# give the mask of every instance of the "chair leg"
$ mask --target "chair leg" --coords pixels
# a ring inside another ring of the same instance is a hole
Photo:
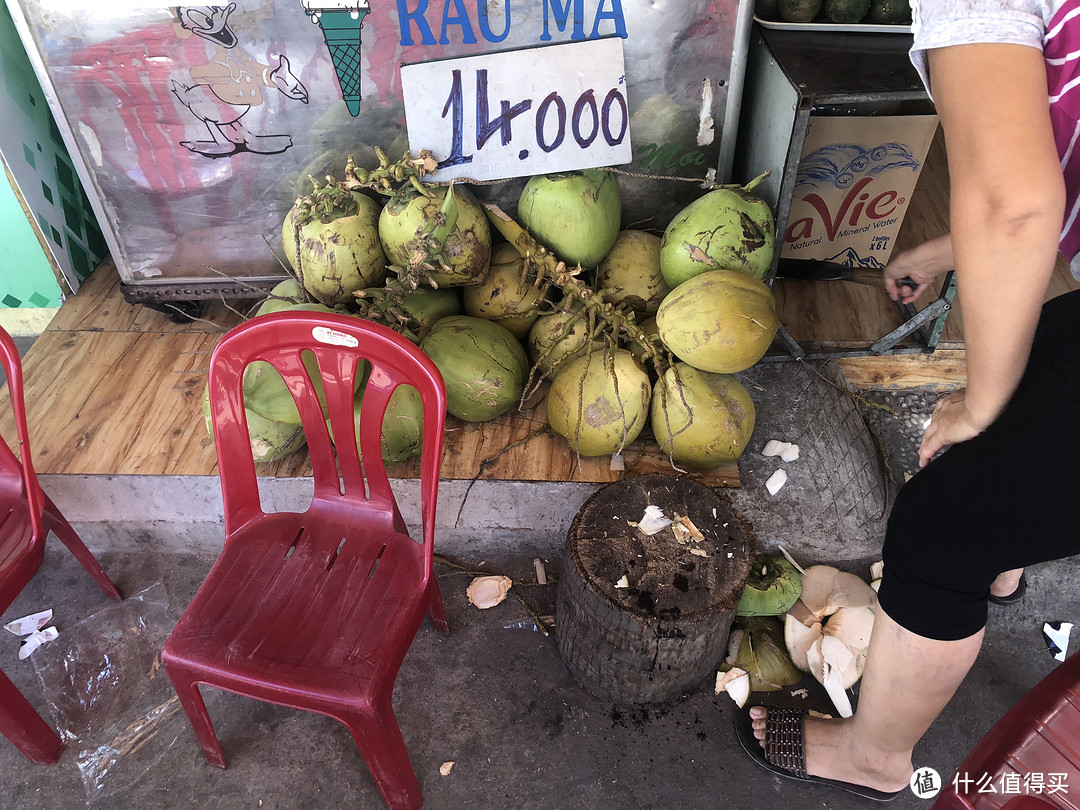
[[[433,577],[429,580],[428,611],[428,616],[434,628],[439,632],[445,635],[450,635],[450,629],[440,588],[435,578]]]
[[[178,673],[175,667],[163,662],[166,670],[208,763],[225,770],[227,764],[218,739],[199,689],[199,685],[185,674]]]
[[[0,731],[28,758],[34,763],[48,765],[56,763],[60,757],[64,745],[55,730],[41,718],[31,705],[4,673],[0,671]]]
[[[387,805],[390,810],[419,810],[423,803],[422,794],[388,697],[367,711],[341,718],[349,727],[364,759]]]
[[[122,600],[121,595],[109,578],[98,561],[89,550],[67,520],[44,492],[44,505],[43,518],[46,529],[51,529],[70,551],[77,560],[88,572],[106,596],[116,600]]]

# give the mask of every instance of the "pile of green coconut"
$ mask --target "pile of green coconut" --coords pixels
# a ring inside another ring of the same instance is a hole
[[[548,424],[580,456],[616,456],[641,436],[651,436],[674,464],[699,469],[714,469],[738,458],[750,440],[756,412],[750,395],[735,375],[760,361],[779,327],[773,294],[763,281],[774,254],[774,220],[768,205],[753,193],[753,185],[715,187],[683,209],[661,234],[623,228],[618,182],[613,172],[598,170],[532,177],[525,186],[513,212],[481,204],[465,185],[427,182],[437,165],[428,152],[392,163],[377,149],[380,165],[361,169],[351,159],[341,175],[312,182],[312,192],[296,200],[282,223],[281,248],[291,273],[254,311],[254,316],[291,309],[337,312],[378,321],[412,339],[437,364],[446,384],[449,414],[470,423],[496,419],[515,408],[536,407],[545,395]],[[298,411],[280,376],[265,364],[254,364],[245,377],[245,401],[255,460],[275,461],[305,445]],[[419,453],[422,429],[419,399],[411,388],[398,389],[384,423],[383,457],[398,462]]]

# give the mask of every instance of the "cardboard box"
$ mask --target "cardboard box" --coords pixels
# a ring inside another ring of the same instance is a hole
[[[828,260],[848,266],[881,269],[887,263],[938,124],[937,115],[877,116],[812,116],[802,152],[780,257]]]

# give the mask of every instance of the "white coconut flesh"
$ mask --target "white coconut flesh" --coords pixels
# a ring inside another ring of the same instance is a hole
[[[750,680],[748,672],[736,667],[729,670],[717,672],[714,694],[718,695],[722,692],[727,692],[739,708],[743,707],[749,698],[750,692]]]
[[[853,686],[862,675],[875,614],[876,591],[857,576],[828,566],[811,566],[805,570],[802,595],[785,617],[785,644],[794,665],[802,671],[808,671],[825,687],[841,716],[850,716],[850,702],[845,691]]]

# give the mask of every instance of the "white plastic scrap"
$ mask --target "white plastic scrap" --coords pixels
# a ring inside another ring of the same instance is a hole
[[[623,575],[615,584],[614,587],[618,589],[629,588],[629,584],[627,575]]]
[[[625,471],[625,462],[622,453],[615,453],[611,455],[610,464],[610,470],[615,471]]]
[[[58,629],[54,626],[46,627],[53,617],[53,611],[50,609],[14,620],[4,625],[5,629],[17,636],[25,636],[19,652],[19,659],[24,660],[43,644],[58,637]]]
[[[766,487],[770,495],[775,496],[787,481],[787,475],[786,471],[782,469],[777,469],[766,482]]]
[[[1042,630],[1049,649],[1055,659],[1059,661],[1064,661],[1066,657],[1070,635],[1074,624],[1067,622],[1049,622],[1044,624]]]
[[[659,506],[650,505],[646,507],[643,518],[637,523],[629,522],[631,526],[635,526],[647,535],[652,536],[672,524],[672,520],[665,517],[663,511]]]

